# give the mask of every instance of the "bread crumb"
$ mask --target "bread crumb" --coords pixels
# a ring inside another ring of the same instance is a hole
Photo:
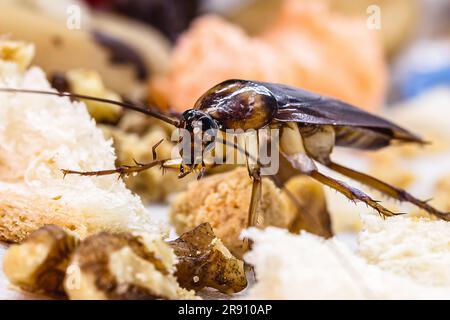
[[[172,204],[170,212],[170,218],[178,234],[183,233],[204,222],[209,222],[213,228],[216,235],[236,257],[241,257],[245,250],[245,245],[239,237],[242,230],[247,226],[248,211],[250,200],[252,183],[246,168],[238,168],[232,171],[211,176],[189,184],[187,191],[178,195]],[[296,213],[281,196],[281,192],[268,178],[263,178],[262,195],[260,204],[257,213],[262,217],[260,227],[271,225],[287,228],[292,222]]]
[[[397,216],[384,220],[374,215],[363,215],[363,230],[359,236],[359,253],[370,263],[397,274],[410,277],[416,281],[425,285],[444,286],[450,287],[450,273],[448,269],[450,265],[450,226],[449,222],[421,217]]]
[[[411,279],[397,275],[367,263],[360,257],[351,252],[344,244],[334,238],[327,240],[304,232],[300,235],[293,235],[284,230],[268,226],[264,231],[253,228],[243,233],[254,241],[253,249],[245,255],[244,259],[255,267],[257,283],[250,290],[246,299],[448,299],[450,295],[450,287],[440,288],[418,283]]]
[[[189,184],[188,189],[177,197],[172,204],[170,215],[171,221],[179,234],[187,231],[204,222],[209,222],[217,235],[235,256],[241,257],[246,248],[242,240],[239,236],[242,230],[246,228],[251,194],[252,183],[246,168],[241,167],[228,172],[217,174]],[[269,178],[263,178],[262,195],[258,211],[258,227],[276,226],[287,229],[297,234],[300,230],[308,230],[313,233],[327,237],[331,236],[331,222],[326,206],[324,192],[322,186],[308,177],[299,176],[293,178],[287,182],[286,187],[290,192],[290,196],[275,186]],[[291,196],[296,197],[295,202]]]
[[[111,141],[107,141],[88,113],[84,104],[80,102],[72,102],[69,98],[36,94],[0,93],[0,172],[0,188],[9,198],[4,198],[0,204],[2,211],[0,218],[0,238],[7,241],[19,241],[31,231],[45,224],[54,224],[80,232],[80,236],[102,230],[120,231],[133,229],[143,229],[161,235],[168,228],[151,220],[139,197],[130,192],[116,175],[93,177],[70,175],[64,178],[61,169],[88,171],[114,168],[116,159]],[[20,65],[14,63],[6,65],[0,59],[0,87],[46,90],[52,90],[43,71],[37,67],[32,67],[24,72],[20,72]],[[36,207],[30,204],[38,199]]]

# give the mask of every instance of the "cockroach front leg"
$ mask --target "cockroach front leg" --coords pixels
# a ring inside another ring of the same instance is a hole
[[[391,185],[376,178],[349,168],[343,166],[334,162],[330,162],[326,164],[329,168],[341,174],[359,182],[377,190],[386,195],[390,197],[398,200],[404,202],[409,202],[424,210],[433,215],[443,220],[450,221],[450,213],[445,213],[438,210],[428,204],[427,201],[423,201],[416,198],[406,191]]]
[[[152,147],[152,160],[156,160],[157,158],[157,154],[156,150],[160,144],[164,141],[164,138],[163,138],[154,145]]]
[[[169,159],[165,160],[157,160],[157,155],[156,150],[159,145],[165,140],[162,139],[152,146],[152,157],[153,161],[148,163],[140,163],[133,159],[135,166],[124,165],[117,167],[114,169],[94,171],[79,171],[62,169],[64,177],[69,174],[75,174],[85,176],[101,176],[115,174],[119,174],[119,177],[123,177],[132,174],[136,174],[142,171],[147,170],[157,165],[161,165],[161,168],[166,162],[170,161]]]
[[[70,174],[74,174],[84,176],[102,176],[106,175],[117,174],[121,177],[133,174],[136,174],[142,171],[147,170],[158,165],[163,167],[165,162],[170,160],[156,160],[151,162],[143,164],[135,162],[137,164],[133,166],[125,165],[119,166],[114,169],[94,171],[79,171],[62,169],[63,175],[65,176]]]
[[[162,169],[179,169],[181,164],[182,160],[181,158],[175,158],[173,159],[157,160],[147,163],[137,163],[133,166],[126,165],[117,167],[118,168],[108,170],[92,171],[86,171],[62,170],[64,175],[69,174],[76,174],[86,176],[98,176],[114,174],[127,175],[140,172],[154,167],[158,166]]]
[[[153,161],[146,163],[140,163],[133,159],[135,165],[132,166],[128,165],[124,165],[117,167],[113,169],[94,171],[79,171],[62,169],[64,177],[69,174],[73,174],[85,176],[101,176],[115,174],[119,174],[119,177],[122,177],[141,172],[147,170],[156,166],[160,166],[162,170],[167,169],[175,169],[179,168],[182,164],[182,159],[171,159],[157,160],[157,155],[156,150],[159,145],[165,140],[162,139],[154,145],[153,144],[152,151],[152,155]]]

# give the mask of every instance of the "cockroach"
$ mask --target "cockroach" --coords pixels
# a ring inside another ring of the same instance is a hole
[[[131,104],[72,93],[16,89],[0,89],[5,92],[37,93],[72,97],[110,103],[143,113],[161,120],[177,128],[186,130],[193,136],[194,132],[210,130],[247,129],[279,128],[281,133],[278,148],[281,160],[285,162],[279,172],[274,176],[274,180],[281,187],[290,176],[297,174],[304,174],[337,191],[353,201],[360,201],[374,209],[383,217],[392,216],[396,214],[363,192],[329,176],[318,170],[317,162],[332,170],[379,191],[387,196],[403,202],[408,202],[443,220],[450,221],[450,213],[441,212],[424,201],[418,199],[406,191],[375,178],[332,161],[331,154],[334,146],[366,150],[377,150],[385,147],[396,141],[407,143],[425,144],[424,140],[411,132],[385,119],[333,98],[327,97],[283,84],[234,79],[225,81],[211,88],[197,100],[193,108],[184,112],[177,118],[152,109],[148,109]],[[210,167],[204,163],[203,158],[211,146],[211,141],[203,143],[200,162],[193,159],[194,155],[181,154],[181,158],[175,159],[154,160],[148,163],[123,166],[110,170],[83,172],[63,169],[64,174],[74,174],[94,176],[114,174],[126,175],[139,172],[159,165],[163,168],[176,168],[180,170],[180,178],[194,171],[199,171],[201,176]],[[247,167],[252,181],[252,192],[248,215],[248,227],[256,224],[256,210],[261,194],[261,167],[258,161]],[[249,157],[256,157],[235,144],[215,137],[215,141],[231,145],[237,150]],[[326,226],[331,234],[331,226]],[[153,152],[154,157],[156,145]]]

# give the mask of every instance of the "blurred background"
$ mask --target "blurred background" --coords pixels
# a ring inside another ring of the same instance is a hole
[[[140,79],[149,80],[152,98],[161,105],[179,110],[189,107],[199,94],[222,79],[233,77],[244,77],[289,83],[346,100],[374,111],[386,102],[391,103],[414,97],[436,86],[448,86],[450,69],[450,2],[445,0],[318,0],[78,0],[51,1],[47,0],[4,0],[1,5],[18,7],[44,17],[43,21],[28,22],[18,19],[19,11],[2,10],[5,19],[0,24],[2,34],[37,42],[37,61],[52,72],[74,67],[91,67],[82,59],[68,56],[67,51],[59,50],[64,57],[59,59],[57,47],[48,46],[59,42],[54,40],[65,38],[69,33],[50,29],[49,19],[55,19],[54,29],[68,26],[76,11],[71,10],[72,6],[80,8],[81,30],[92,32],[103,45],[122,44],[120,57],[115,57],[117,62],[134,64]],[[106,77],[106,83],[122,94],[131,95],[129,87],[113,77]],[[83,55],[85,48],[81,45],[71,56]],[[49,62],[50,48],[54,59]],[[168,81],[172,91],[169,95]],[[154,75],[165,74],[160,78]]]
[[[4,37],[33,42],[36,48],[35,64],[43,67],[55,88],[81,93],[146,103],[171,113],[178,113],[192,107],[198,97],[212,86],[225,79],[240,78],[285,83],[338,98],[397,122],[420,134],[433,144],[425,147],[407,146],[387,149],[372,155],[354,153],[338,154],[349,166],[369,172],[400,187],[407,188],[424,198],[433,197],[433,204],[443,210],[450,210],[450,0],[141,0],[3,0],[0,5],[0,34]],[[162,124],[97,103],[87,102],[90,113],[114,140],[119,162],[148,161],[151,146],[162,137],[169,136],[169,129]],[[129,179],[127,185],[149,202],[164,201],[173,193],[184,189],[185,184],[169,174],[161,177],[159,171],[151,171]],[[337,232],[358,229],[357,210],[345,200],[337,200],[334,194],[329,194],[329,203]],[[170,147],[158,151],[169,153]]]

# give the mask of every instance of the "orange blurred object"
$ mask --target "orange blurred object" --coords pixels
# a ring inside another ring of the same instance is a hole
[[[284,83],[299,87],[325,95],[335,97],[370,111],[375,111],[383,101],[387,80],[386,67],[381,44],[375,31],[368,30],[362,19],[344,17],[330,12],[325,2],[320,1],[308,2],[300,2],[293,0],[286,0],[278,18],[265,32],[256,37],[249,37],[238,27],[227,22],[217,16],[204,16],[197,19],[186,33],[182,35],[173,51],[170,70],[166,75],[156,77],[151,80],[150,87],[151,96],[160,107],[168,107],[179,112],[192,107],[197,99],[208,89],[226,79],[237,78]]]

